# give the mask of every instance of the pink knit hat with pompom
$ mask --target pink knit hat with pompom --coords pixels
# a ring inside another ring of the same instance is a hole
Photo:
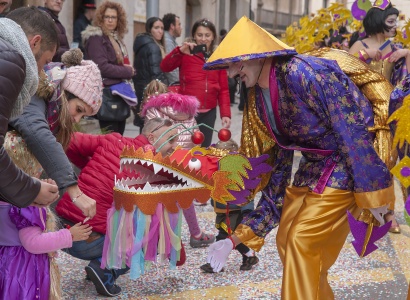
[[[89,105],[93,109],[93,114],[97,113],[101,105],[102,101],[102,94],[103,86],[102,81],[101,74],[98,67],[93,61],[89,60],[82,60],[80,65],[71,66],[66,69],[66,75],[63,80],[61,84],[62,88],[76,96],[83,101]]]

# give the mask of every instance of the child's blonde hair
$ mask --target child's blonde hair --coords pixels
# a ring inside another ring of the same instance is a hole
[[[20,134],[13,130],[7,132],[5,136],[4,144],[4,148],[16,166],[32,177],[40,178],[40,176],[43,170],[39,162],[38,161],[28,148],[25,142]]]
[[[141,103],[141,107],[140,111],[142,111],[144,106],[149,100],[152,96],[156,96],[160,94],[163,94],[168,92],[168,88],[166,84],[162,83],[160,80],[156,79],[150,82],[144,89],[143,94],[143,102]]]

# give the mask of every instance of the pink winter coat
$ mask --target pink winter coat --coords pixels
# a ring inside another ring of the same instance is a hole
[[[142,107],[141,116],[145,117],[145,122],[154,118],[161,118],[170,119],[173,124],[182,124],[183,126],[178,126],[178,133],[182,133],[178,137],[178,144],[185,149],[190,149],[195,145],[191,139],[191,131],[180,132],[197,124],[195,118],[197,114],[199,103],[196,97],[178,94],[170,92],[170,93],[161,94],[150,98],[148,102]],[[193,128],[192,132],[198,130]]]

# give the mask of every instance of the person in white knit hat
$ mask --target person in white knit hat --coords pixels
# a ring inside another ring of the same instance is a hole
[[[36,95],[32,97],[30,103],[24,110],[22,115],[10,121],[10,126],[20,133],[26,142],[29,149],[37,159],[43,168],[46,174],[56,182],[60,190],[66,189],[73,203],[73,210],[77,210],[84,215],[84,218],[92,218],[96,212],[96,202],[84,194],[78,186],[76,174],[64,151],[74,130],[73,124],[78,122],[85,116],[90,116],[96,114],[101,105],[103,88],[101,74],[96,64],[91,61],[83,60],[82,52],[78,49],[73,49],[64,53],[62,57],[62,63],[51,63],[46,65],[40,76],[40,81]]]

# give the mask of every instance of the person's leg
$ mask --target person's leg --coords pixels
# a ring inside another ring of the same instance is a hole
[[[191,204],[189,208],[183,210],[184,217],[187,223],[189,229],[190,235],[190,246],[193,248],[204,247],[214,242],[215,238],[213,234],[207,234],[200,229],[197,218],[195,208],[193,204]]]
[[[388,213],[384,215],[384,218],[386,223],[390,221],[392,222],[389,231],[391,233],[400,234],[401,232],[401,230],[399,225],[395,217],[394,207],[395,205],[395,200],[390,207]],[[402,189],[404,199],[407,199],[407,194],[406,196],[402,187]]]
[[[240,91],[239,89],[240,95],[240,100],[238,106],[238,110],[243,112],[245,104],[247,96],[247,93],[246,88],[244,84],[240,84]]]
[[[108,268],[103,269],[100,267],[101,263],[101,259],[95,259],[90,261],[90,262],[85,268],[87,275],[93,283],[98,293],[105,296],[112,297],[121,294],[121,288],[115,284],[115,281],[118,276],[116,276],[115,270],[106,269]]]
[[[100,128],[102,131],[107,132],[114,132],[118,133],[122,135],[124,133],[126,124],[126,120],[122,121],[105,121],[99,120]]]
[[[293,220],[301,207],[306,194],[308,191],[308,187],[304,188],[288,187],[286,190],[280,221],[276,238],[276,243],[279,256],[284,265],[285,250],[288,232]]]
[[[91,242],[84,241],[74,242],[71,248],[64,249],[65,252],[77,258],[91,261],[85,268],[88,277],[94,284],[98,293],[107,296],[114,296],[120,294],[121,288],[115,284],[115,280],[121,275],[125,273],[129,268],[117,270],[102,269],[100,266],[105,236],[102,235]],[[91,236],[97,234],[94,231]]]
[[[249,247],[242,243],[241,243],[237,245],[235,249],[242,255],[242,265],[240,266],[240,270],[245,271],[251,270],[253,266],[257,264],[259,261],[258,257],[256,256],[255,251],[249,248]],[[238,210],[240,211],[235,211],[234,215],[230,213],[229,215],[232,232],[236,231],[235,230],[239,225],[242,221],[244,216],[251,211],[243,210]],[[253,208],[253,203],[252,206]]]
[[[233,78],[228,78],[228,85],[230,97],[230,101],[231,105],[234,104],[235,104],[235,96],[237,83],[235,79]]]
[[[217,241],[226,239],[228,236],[228,234],[226,230],[223,225],[221,227],[221,224],[225,224],[226,216],[226,214],[217,212],[219,213],[216,213],[215,224],[215,226],[218,231],[218,233],[215,239]],[[207,273],[214,273],[213,269],[209,263],[206,263],[200,266],[201,271],[202,270]]]
[[[205,124],[213,128],[214,128],[216,119],[216,108],[214,108],[207,112],[203,113],[199,113],[196,118],[197,124]],[[205,139],[201,146],[206,148],[210,146],[212,142],[212,140],[213,130],[208,128],[205,126],[200,126],[199,129],[204,135]]]
[[[117,130],[116,132],[120,133],[122,136],[124,133],[126,124],[126,120],[122,121],[117,122]]]
[[[83,241],[73,242],[72,248],[68,248],[64,249],[65,252],[73,256],[74,257],[84,260],[90,261],[96,259],[100,259],[102,256],[103,248],[105,237],[104,235],[99,235],[101,236],[91,242]],[[99,234],[98,233],[93,232],[91,236],[97,234]]]
[[[189,230],[191,236],[198,236],[201,234],[201,230],[198,223],[196,213],[195,208],[193,204],[191,204],[189,208],[183,210],[183,214],[188,226]]]
[[[109,121],[105,121],[99,120],[100,130],[103,132],[109,132],[113,131],[113,127],[112,123],[114,122]]]
[[[307,192],[301,204],[300,192],[298,188],[288,188],[285,201],[294,202],[283,208],[290,211],[296,207],[300,206],[290,226],[287,234],[284,255],[284,265],[281,300],[298,299],[302,294],[304,299],[335,299],[327,278],[328,270],[335,262],[343,246],[349,231],[346,211],[350,211],[356,218],[360,211],[355,202],[353,192],[328,188],[321,194]],[[282,227],[281,234],[277,239],[282,241],[285,234]],[[281,220],[279,227],[285,224]],[[292,194],[293,189],[297,191]],[[283,256],[283,248],[281,256]]]

